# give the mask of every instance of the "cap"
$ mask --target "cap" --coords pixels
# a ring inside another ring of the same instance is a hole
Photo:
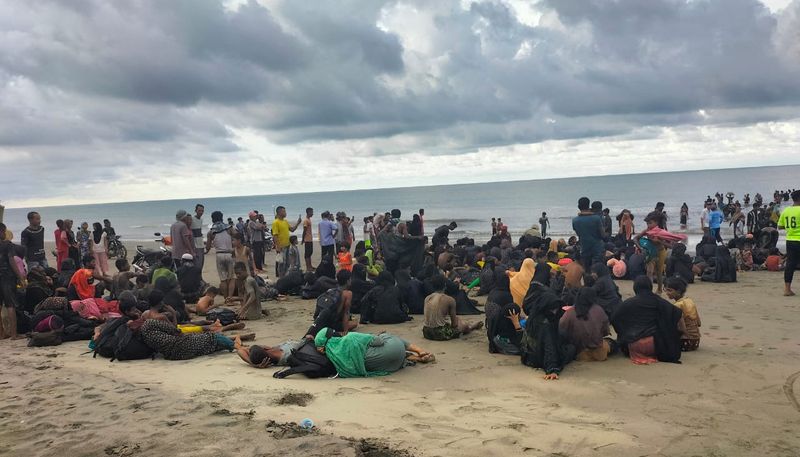
[[[180,220],[187,216],[188,215],[187,211],[183,210],[178,210],[176,214],[176,220]]]
[[[187,254],[183,254],[181,258],[183,260],[192,260],[195,258],[191,255],[193,254],[185,253]]]

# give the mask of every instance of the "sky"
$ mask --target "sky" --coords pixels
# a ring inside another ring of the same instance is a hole
[[[86,1],[6,0],[0,14],[0,201],[8,207],[301,192],[788,164],[800,162],[800,0],[594,0],[392,1],[188,0]]]

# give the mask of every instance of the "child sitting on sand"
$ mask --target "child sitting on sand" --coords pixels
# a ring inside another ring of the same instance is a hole
[[[769,253],[765,262],[764,266],[767,271],[771,271],[775,272],[779,271],[783,271],[785,266],[785,259],[780,253],[779,248],[772,248]]]
[[[216,307],[214,301],[216,297],[220,294],[220,290],[216,287],[210,286],[205,291],[203,295],[199,298],[197,303],[194,307],[187,305],[188,310],[195,313],[199,315],[205,315],[210,310]]]
[[[676,277],[667,278],[665,286],[667,295],[670,299],[676,300],[674,305],[683,311],[682,319],[686,329],[681,338],[681,348],[684,352],[697,350],[699,346],[701,321],[695,304],[692,299],[685,296],[688,285],[683,279]]]

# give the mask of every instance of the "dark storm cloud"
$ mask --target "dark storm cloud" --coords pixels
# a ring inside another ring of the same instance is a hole
[[[374,155],[404,153],[401,147],[388,147],[389,138],[400,138],[427,155],[460,154],[479,147],[636,133],[646,135],[650,126],[737,124],[794,118],[800,97],[800,0],[774,15],[757,0],[541,0],[533,5],[541,16],[537,21],[523,20],[512,6],[501,1],[459,2],[347,0],[335,2],[273,1],[261,3],[251,0],[230,8],[216,0],[110,2],[98,0],[77,2],[11,0],[0,11],[0,152],[2,160],[33,173],[39,159],[78,154],[127,156],[80,170],[93,182],[126,174],[107,171],[121,163],[151,169],[161,160],[190,160],[210,167],[237,156],[233,129],[254,130],[278,145],[346,140],[374,141],[362,150]],[[38,191],[22,185],[20,195]]]

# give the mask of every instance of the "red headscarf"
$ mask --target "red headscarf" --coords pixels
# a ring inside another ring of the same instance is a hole
[[[95,298],[95,285],[89,283],[89,279],[93,277],[93,271],[89,269],[80,269],[75,272],[70,281],[70,285],[74,285],[80,299]]]

